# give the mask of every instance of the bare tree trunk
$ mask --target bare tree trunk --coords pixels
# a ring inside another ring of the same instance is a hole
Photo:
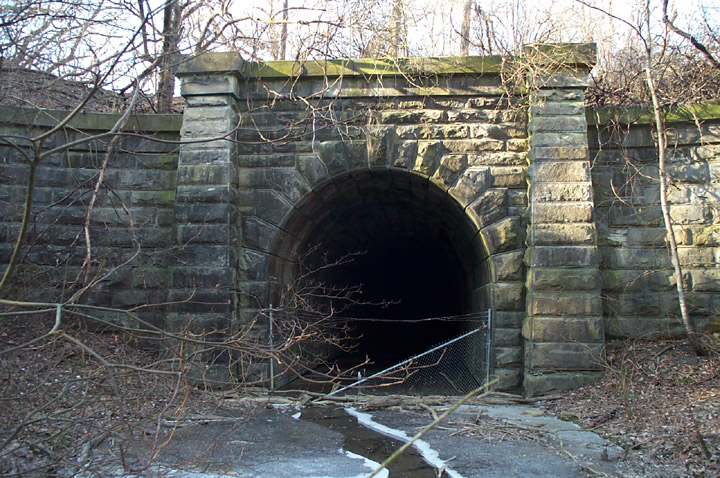
[[[679,259],[677,243],[672,224],[667,197],[667,172],[666,168],[667,146],[666,132],[658,98],[652,74],[652,55],[649,45],[646,49],[646,58],[645,71],[646,81],[653,105],[654,120],[657,136],[659,179],[659,191],[661,207],[671,261],[675,272],[679,306],[684,327],[688,336],[688,340],[695,353],[704,356],[705,352],[701,344],[692,318],[689,313],[683,280],[683,270]]]
[[[164,7],[163,32],[163,42],[160,61],[160,73],[157,92],[157,111],[160,113],[169,113],[171,110],[175,84],[174,65],[178,51],[178,46],[181,22],[182,8],[178,0],[169,0]]]
[[[287,34],[288,14],[288,0],[284,0],[283,5],[282,18],[283,22],[281,28],[280,39],[279,60],[286,60],[287,42],[288,32]]]
[[[404,39],[402,34],[403,12],[402,0],[393,0],[393,6],[391,22],[391,30],[390,49],[389,49],[391,56],[396,57],[400,56]]]
[[[471,14],[472,10],[473,0],[466,0],[464,5],[463,12],[463,18],[462,22],[460,36],[461,34],[461,41],[460,56],[468,56],[469,52],[469,40],[471,21]]]

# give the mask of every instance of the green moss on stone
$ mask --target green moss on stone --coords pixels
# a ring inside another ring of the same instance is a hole
[[[654,114],[652,108],[648,107],[610,107],[608,108],[586,108],[586,118],[589,126],[595,126],[616,123],[642,125],[654,123]],[[710,101],[697,104],[678,105],[662,112],[664,120],[669,123],[703,121],[720,119],[720,101]]]

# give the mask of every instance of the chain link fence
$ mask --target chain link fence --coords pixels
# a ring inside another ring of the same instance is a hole
[[[474,314],[470,322],[474,328],[454,338],[372,375],[362,378],[351,384],[329,393],[329,395],[336,395],[364,393],[373,394],[438,395],[463,395],[489,382],[493,373],[492,340],[492,311]]]

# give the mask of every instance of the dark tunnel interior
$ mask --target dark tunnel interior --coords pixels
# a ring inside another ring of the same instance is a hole
[[[353,177],[351,182],[328,184],[329,191],[314,196],[315,203],[307,206],[319,220],[304,234],[298,251],[301,255],[310,250],[306,266],[314,269],[326,261],[332,262],[352,253],[350,262],[318,271],[311,279],[338,287],[361,285],[360,303],[351,305],[341,312],[341,316],[356,319],[349,321],[354,348],[351,353],[337,359],[350,365],[361,362],[367,357],[373,364],[373,371],[390,366],[468,330],[468,323],[457,320],[421,320],[431,318],[462,315],[472,311],[471,294],[477,285],[474,273],[478,259],[472,248],[472,227],[459,205],[443,191],[425,179],[409,180],[388,175],[379,178],[368,173],[365,177]]]
[[[352,306],[343,312],[343,316],[356,318],[350,322],[353,337],[358,337],[357,350],[358,359],[367,356],[378,366],[388,366],[425,350],[460,333],[462,323],[441,320],[420,321],[424,319],[464,314],[469,311],[469,290],[466,279],[457,267],[459,259],[440,243],[419,238],[408,238],[407,243],[401,246],[375,244],[358,255],[331,279],[335,284],[344,285],[360,284],[362,292],[361,301],[367,303]]]

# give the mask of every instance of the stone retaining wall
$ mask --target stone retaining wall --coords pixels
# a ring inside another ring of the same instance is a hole
[[[110,158],[99,194],[91,215],[91,257],[89,269],[81,269],[87,253],[84,231],[87,209],[111,138],[83,141],[91,135],[107,132],[120,117],[106,114],[78,114],[68,126],[43,142],[44,151],[61,148],[39,163],[33,197],[33,213],[18,279],[27,294],[45,302],[66,299],[71,291],[76,292],[95,279],[103,278],[96,286],[84,293],[83,300],[99,305],[124,309],[166,301],[169,278],[169,265],[173,260],[168,249],[172,244],[180,115],[132,117],[123,130],[134,135],[120,138]],[[7,264],[20,226],[30,167],[22,154],[31,154],[26,137],[36,137],[55,125],[67,112],[1,107],[0,112],[0,137],[20,146],[20,150],[0,144],[0,264]],[[158,325],[164,325],[164,312],[156,308],[143,310],[142,316]],[[67,149],[62,146],[75,141],[79,143]]]
[[[522,388],[531,396],[582,385],[598,376],[605,337],[677,336],[682,333],[657,196],[657,170],[651,125],[642,111],[585,112],[582,99],[593,52],[590,46],[535,47],[525,54],[565,58],[550,76],[535,75],[529,107],[502,84],[501,58],[429,59],[390,63],[383,60],[245,63],[235,54],[208,54],[187,63],[179,73],[187,108],[183,116],[130,118],[123,135],[112,152],[91,220],[92,261],[89,270],[80,269],[87,254],[83,228],[88,202],[108,147],[108,139],[82,141],[45,159],[38,168],[33,219],[20,277],[24,284],[43,283],[58,294],[69,285],[76,292],[93,277],[104,278],[83,300],[112,307],[129,308],[168,301],[175,305],[142,310],[143,317],[170,330],[240,330],[271,304],[277,306],[299,270],[299,258],[317,243],[327,244],[330,255],[365,249],[398,250],[418,242],[436,248],[422,253],[438,256],[433,264],[452,263],[448,276],[458,288],[458,311],[495,310],[494,358],[502,389]],[[673,148],[670,163],[672,209],[693,315],[701,331],[720,330],[719,215],[720,113],[716,104],[675,111],[668,118]],[[20,151],[0,144],[0,263],[7,263],[19,225],[29,169]],[[0,111],[0,136],[24,145],[22,138],[47,130],[63,113],[3,107]],[[43,144],[46,150],[109,129],[118,117],[83,113]],[[268,372],[263,366],[230,372],[263,377]],[[261,325],[252,331],[262,341],[267,331]]]
[[[600,249],[603,310],[607,334],[611,337],[634,337],[683,336],[683,331],[677,299],[676,278],[671,266],[666,246],[658,193],[657,155],[654,143],[655,132],[649,111],[637,109],[588,111],[588,116],[596,219]],[[719,308],[720,304],[720,185],[720,109],[715,102],[672,110],[666,117],[669,139],[668,170],[670,182],[668,196],[684,274],[691,314],[699,330],[708,332],[720,330]]]

